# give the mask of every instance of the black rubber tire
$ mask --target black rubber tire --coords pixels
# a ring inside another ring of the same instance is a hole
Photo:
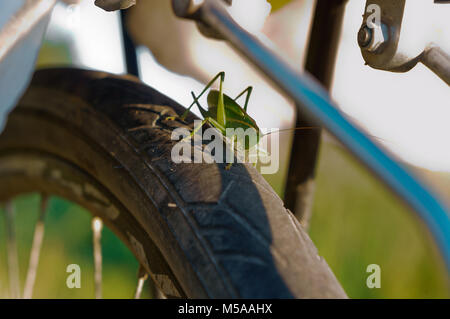
[[[171,161],[171,131],[176,127],[188,126],[180,120],[168,121],[165,116],[181,114],[184,109],[178,104],[132,77],[111,75],[106,73],[73,69],[49,69],[36,72],[29,88],[16,109],[11,113],[5,130],[0,137],[0,199],[4,200],[20,193],[38,191],[59,195],[79,203],[103,218],[105,222],[130,248],[163,292],[170,296],[203,298],[346,298],[345,293],[303,229],[269,185],[251,165],[235,164],[227,171],[224,164],[176,164]],[[185,122],[191,123],[195,117],[191,113]]]

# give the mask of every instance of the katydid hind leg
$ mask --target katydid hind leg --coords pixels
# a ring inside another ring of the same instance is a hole
[[[252,94],[253,87],[251,86],[249,86],[237,96],[234,100],[235,101],[246,93],[247,93],[244,106],[244,111],[247,112],[247,108],[251,94]]]
[[[197,106],[202,114],[207,111],[201,106],[201,105],[198,99],[200,98],[198,97],[196,97],[194,92],[191,91],[191,96],[193,97],[194,101],[194,102]]]
[[[204,93],[213,85],[216,80],[220,78],[220,86],[221,86],[223,81],[224,81],[225,76],[225,72],[221,71],[223,72],[218,73],[205,87],[202,92],[201,92],[197,98],[197,100],[201,98]],[[186,110],[181,117],[182,120],[184,120],[187,116],[190,110],[196,102],[196,100],[195,99],[192,103]]]
[[[223,90],[223,85],[225,74],[223,72],[220,80],[219,91],[219,98],[217,106],[217,122],[221,125],[225,127],[226,127],[226,117],[224,101]]]
[[[234,150],[236,146],[238,141],[237,140],[237,136],[235,135],[231,138],[232,142],[231,148]],[[228,162],[225,168],[226,170],[230,170],[232,166],[233,162],[229,163]]]

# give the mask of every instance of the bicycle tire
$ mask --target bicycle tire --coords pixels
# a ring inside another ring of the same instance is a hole
[[[164,117],[182,114],[185,108],[131,76],[117,76],[102,72],[66,68],[41,70],[36,72],[28,89],[9,118],[4,131],[0,136],[0,200],[6,200],[18,194],[34,191],[53,194],[73,200],[104,219],[105,224],[110,227],[131,250],[161,291],[170,297],[209,298],[346,298],[345,293],[325,261],[321,258],[309,237],[261,175],[251,165],[235,164],[228,171],[224,164],[174,164],[170,158],[172,144],[171,133],[176,126],[192,129],[193,114],[188,115],[185,123],[179,120],[169,121]]]

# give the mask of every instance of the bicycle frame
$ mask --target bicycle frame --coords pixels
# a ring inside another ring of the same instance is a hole
[[[57,0],[38,0],[34,1],[24,0],[2,1],[0,15],[0,96],[1,100],[0,111],[0,132],[3,127],[6,115],[15,104],[27,86],[34,68],[35,61],[38,54],[45,31],[54,5]]]
[[[450,272],[450,216],[446,209],[427,188],[418,181],[401,165],[391,158],[385,150],[373,142],[359,129],[342,115],[326,90],[312,77],[308,73],[301,74],[297,73],[274,52],[272,44],[266,44],[242,28],[232,19],[223,3],[218,0],[206,0],[195,8],[187,6],[176,6],[177,1],[173,1],[176,14],[183,17],[192,18],[211,28],[218,34],[227,41],[270,80],[296,102],[298,112],[306,114],[313,120],[319,123],[333,135],[359,160],[365,165],[383,182],[390,188],[408,205],[414,210],[427,226],[440,250],[449,272]]]

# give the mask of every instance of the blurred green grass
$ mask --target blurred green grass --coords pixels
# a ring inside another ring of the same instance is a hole
[[[449,282],[443,263],[427,231],[414,214],[395,198],[364,168],[338,146],[324,142],[321,148],[320,160],[318,169],[315,201],[311,223],[310,234],[320,253],[328,263],[344,287],[349,296],[355,298],[450,298]],[[366,285],[366,267],[370,264],[378,264],[381,268],[381,289],[369,289]]]

